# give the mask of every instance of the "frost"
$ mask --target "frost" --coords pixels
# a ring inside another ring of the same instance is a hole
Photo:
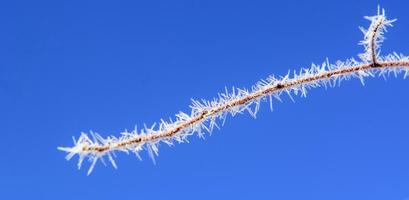
[[[376,58],[379,56],[380,52],[381,43],[385,40],[384,33],[387,32],[387,26],[392,27],[392,23],[396,21],[396,19],[390,20],[386,19],[385,11],[378,6],[378,10],[377,15],[373,16],[365,16],[365,19],[370,20],[371,24],[368,29],[361,27],[360,28],[364,35],[364,38],[359,44],[363,45],[365,49],[364,53],[359,55],[362,61],[370,63],[372,62],[376,62]]]

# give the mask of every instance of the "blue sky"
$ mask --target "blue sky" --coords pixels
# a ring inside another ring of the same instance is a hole
[[[180,199],[310,199],[319,200],[370,199],[409,200],[409,139],[407,118],[409,97],[407,90],[409,81],[398,78],[368,80],[363,88],[358,79],[346,82],[340,88],[312,90],[307,98],[297,98],[295,104],[285,97],[283,103],[276,103],[274,112],[270,112],[267,104],[263,105],[256,121],[246,114],[228,119],[225,126],[204,140],[192,137],[190,143],[168,147],[163,144],[155,166],[145,153],[142,163],[136,157],[118,153],[118,170],[98,164],[91,176],[86,177],[86,168],[78,172],[75,161],[65,162],[64,153],[56,150],[57,146],[72,146],[71,136],[78,137],[81,131],[93,130],[104,136],[131,129],[136,125],[150,124],[172,116],[179,111],[188,112],[189,99],[212,98],[226,86],[249,87],[258,80],[272,74],[281,75],[292,69],[309,66],[312,62],[320,63],[328,57],[332,61],[354,57],[363,50],[357,43],[363,37],[357,26],[369,26],[362,16],[375,14],[378,3],[385,8],[389,17],[398,19],[394,28],[389,29],[381,52],[388,53],[393,51],[409,54],[408,38],[409,28],[408,1],[292,1],[163,1],[149,2],[123,1],[116,3],[109,1],[24,1],[2,2],[0,8],[1,40],[0,55],[0,148],[2,159],[0,166],[0,199],[7,199]]]

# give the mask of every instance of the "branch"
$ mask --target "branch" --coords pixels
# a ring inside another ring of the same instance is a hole
[[[313,65],[308,69],[302,69],[290,77],[290,73],[282,77],[278,78],[271,76],[264,80],[259,81],[251,90],[234,88],[230,91],[219,94],[219,98],[212,101],[200,101],[192,100],[191,115],[181,112],[177,114],[175,121],[168,122],[161,120],[159,127],[155,129],[155,123],[151,128],[146,127],[140,131],[136,129],[131,132],[122,132],[119,138],[112,136],[105,138],[96,133],[91,133],[91,138],[83,132],[77,142],[74,138],[74,147],[59,147],[58,149],[68,153],[65,159],[69,160],[75,155],[79,155],[78,169],[80,168],[84,159],[88,158],[91,164],[87,174],[91,173],[97,161],[107,156],[112,164],[116,168],[115,162],[113,158],[115,151],[134,152],[140,160],[139,152],[146,149],[153,160],[158,154],[158,144],[162,142],[172,146],[174,142],[182,143],[187,141],[188,136],[196,134],[200,137],[204,137],[204,131],[211,133],[214,127],[219,127],[217,123],[220,120],[224,122],[228,114],[234,115],[248,111],[254,118],[260,107],[260,101],[269,99],[272,110],[273,97],[281,102],[280,96],[284,93],[288,94],[292,100],[292,95],[298,95],[305,97],[309,89],[319,87],[333,87],[345,80],[353,78],[359,78],[363,85],[365,77],[386,76],[392,72],[396,75],[403,72],[405,79],[409,74],[409,58],[395,53],[384,57],[379,56],[378,48],[383,40],[383,33],[386,32],[386,27],[396,20],[387,20],[383,10],[381,14],[378,8],[378,15],[366,18],[372,22],[368,30],[364,32],[364,40],[360,42],[365,48],[365,52],[360,55],[362,61],[357,61],[353,59],[349,59],[344,62],[338,61],[333,65],[327,61],[320,65]]]
[[[364,39],[359,43],[365,47],[365,52],[359,55],[364,62],[368,62],[373,63],[374,66],[377,65],[377,57],[379,56],[381,44],[385,39],[383,35],[387,30],[385,29],[389,26],[392,27],[392,23],[396,21],[396,19],[390,20],[386,18],[384,9],[381,10],[379,6],[378,7],[377,15],[373,16],[365,16],[364,18],[372,22],[367,31],[365,28],[359,27],[364,34]]]

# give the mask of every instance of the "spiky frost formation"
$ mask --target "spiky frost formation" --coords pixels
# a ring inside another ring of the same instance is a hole
[[[386,17],[384,8],[382,11],[378,5],[377,15],[373,16],[365,16],[364,18],[370,21],[371,23],[368,29],[361,27],[360,28],[364,35],[364,39],[359,43],[365,47],[365,52],[358,56],[365,62],[372,63],[377,63],[377,57],[379,56],[380,52],[381,43],[385,40],[384,33],[387,32],[387,26],[392,27],[392,23],[396,21],[396,19],[390,20],[389,21]]]
[[[175,143],[183,143],[188,141],[188,137],[195,134],[202,138],[206,132],[211,133],[215,127],[219,128],[225,121],[228,115],[234,116],[237,114],[247,112],[255,118],[262,101],[268,101],[272,111],[274,101],[281,101],[281,96],[286,93],[293,101],[293,96],[306,97],[308,90],[319,87],[333,87],[339,85],[342,81],[357,77],[364,85],[364,79],[368,77],[387,76],[392,73],[396,76],[403,73],[405,79],[409,74],[409,57],[395,53],[382,57],[378,55],[380,44],[384,39],[383,34],[388,26],[396,20],[386,20],[385,13],[378,10],[378,15],[364,18],[371,20],[368,30],[360,29],[364,31],[364,40],[360,42],[365,48],[365,52],[359,56],[363,61],[358,61],[352,58],[345,61],[338,61],[331,65],[328,60],[319,65],[313,64],[310,68],[302,69],[298,72],[288,73],[284,76],[277,77],[272,76],[260,81],[250,89],[252,90],[236,88],[219,93],[218,97],[210,101],[204,100],[192,100],[190,113],[179,112],[172,121],[162,121],[149,127],[145,127],[139,130],[135,128],[132,132],[126,131],[120,133],[120,137],[111,136],[104,138],[98,134],[91,132],[90,134],[82,133],[78,140],[74,140],[74,147],[58,147],[58,149],[68,153],[65,159],[70,160],[74,155],[79,155],[78,169],[86,158],[91,164],[88,174],[92,172],[97,161],[101,160],[105,165],[104,157],[107,157],[114,167],[117,168],[114,158],[116,150],[128,153],[133,153],[141,160],[139,153],[145,149],[153,160],[158,156],[158,147],[160,143],[165,143],[171,146]]]

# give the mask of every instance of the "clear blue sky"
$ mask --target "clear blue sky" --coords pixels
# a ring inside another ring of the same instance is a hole
[[[348,199],[367,200],[407,200],[409,196],[409,138],[408,123],[409,81],[398,78],[368,80],[363,88],[358,79],[343,83],[341,87],[328,90],[318,89],[311,91],[307,98],[297,98],[295,104],[285,97],[283,103],[276,103],[274,113],[264,103],[256,121],[247,115],[229,118],[225,126],[204,140],[192,137],[190,143],[168,147],[163,144],[155,166],[145,153],[141,162],[135,157],[118,153],[118,170],[98,164],[91,176],[86,177],[86,168],[80,171],[76,169],[76,159],[66,162],[63,154],[55,147],[72,145],[71,136],[78,137],[81,131],[93,130],[105,136],[145,123],[149,125],[161,118],[167,118],[180,111],[189,111],[190,98],[212,98],[226,86],[249,87],[258,80],[272,74],[280,75],[292,69],[309,66],[312,62],[320,63],[327,57],[332,61],[354,57],[363,50],[357,43],[363,37],[357,26],[369,26],[362,16],[375,14],[378,3],[385,8],[389,17],[398,19],[394,28],[390,28],[382,52],[387,53],[394,51],[409,54],[409,2],[404,0],[366,1],[349,0],[337,1],[237,1],[158,1],[150,3],[133,1],[64,1],[3,1],[0,6],[0,149],[1,153],[0,176],[0,199],[195,199],[218,199],[343,200]]]

